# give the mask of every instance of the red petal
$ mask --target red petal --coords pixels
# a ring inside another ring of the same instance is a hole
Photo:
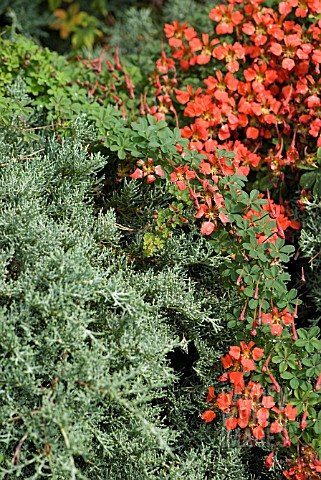
[[[297,407],[294,407],[290,404],[288,404],[285,409],[285,411],[284,411],[289,420],[295,420],[297,415],[296,408]]]
[[[241,353],[240,347],[236,346],[231,346],[229,350],[229,355],[236,360],[239,360],[240,356],[240,351]]]
[[[241,372],[229,372],[229,374],[230,382],[234,384],[234,393],[237,394],[242,393],[245,387],[243,373]]]
[[[269,410],[266,408],[260,408],[256,413],[256,415],[259,421],[260,425],[262,425],[266,423],[266,421],[269,417]]]
[[[273,463],[274,452],[272,451],[266,458],[265,462],[265,466],[270,469],[272,467]]]
[[[260,358],[264,355],[264,349],[263,349],[256,347],[253,350],[252,355],[254,360],[258,360]]]
[[[254,360],[250,359],[244,359],[244,357],[241,361],[241,363],[243,367],[245,372],[251,371],[255,370],[256,367],[255,366]]]
[[[259,440],[262,440],[265,436],[265,434],[263,428],[260,426],[258,426],[253,429],[253,436]]]
[[[274,336],[281,336],[283,328],[282,325],[278,324],[271,324],[270,329],[271,327],[271,334]]]
[[[236,428],[238,423],[237,419],[233,417],[228,419],[227,420],[225,426],[227,430],[232,430]]]
[[[130,175],[131,178],[135,179],[142,178],[143,176],[143,171],[138,168],[136,168],[133,174]]]
[[[204,412],[201,417],[206,423],[213,421],[216,416],[215,412],[212,411],[212,410],[208,410]]]
[[[217,403],[220,410],[224,411],[228,411],[229,408],[232,404],[233,393],[231,392],[229,393],[221,392],[217,398]]]
[[[277,422],[273,422],[270,427],[270,432],[273,433],[280,433],[282,430],[282,426],[278,423]]]
[[[206,400],[206,402],[209,402],[213,400],[214,398],[214,387],[209,387],[208,390],[208,394]]]
[[[211,222],[203,222],[201,226],[201,233],[207,235],[211,235],[211,234],[215,229],[215,224]]]
[[[164,177],[164,173],[160,165],[158,165],[155,167],[155,171],[156,175],[163,177]]]
[[[262,405],[266,408],[272,408],[275,404],[274,400],[272,396],[264,396],[262,399]]]

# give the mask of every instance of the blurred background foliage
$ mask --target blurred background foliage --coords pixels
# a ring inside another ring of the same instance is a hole
[[[85,0],[34,0],[31,9],[29,0],[1,0],[0,5],[0,28],[9,28],[16,33],[21,33],[60,53],[67,54],[82,53],[103,47],[108,50],[119,46],[121,53],[129,55],[141,55],[143,49],[148,59],[148,53],[155,52],[155,44],[161,45],[163,24],[175,20],[180,22],[187,21],[203,27],[205,23],[211,22],[206,15],[213,3],[207,0],[115,0],[93,0],[89,2]]]

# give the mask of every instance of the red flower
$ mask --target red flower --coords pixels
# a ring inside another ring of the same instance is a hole
[[[174,90],[176,94],[176,98],[179,103],[184,104],[188,102],[189,100],[193,100],[198,97],[202,90],[199,86],[194,94],[193,89],[189,84],[187,87],[187,91],[182,91],[178,89],[174,89]]]
[[[173,25],[169,24],[165,24],[164,31],[167,38],[169,38],[169,45],[172,47],[182,47],[182,38],[186,38],[189,42],[191,39],[198,35],[193,28],[187,28],[187,21],[181,26],[177,21],[173,21]]]
[[[170,174],[170,179],[174,184],[175,182],[177,186],[180,191],[186,189],[186,179],[189,180],[195,178],[195,173],[193,170],[189,170],[189,168],[187,164],[186,165],[177,167],[173,167],[175,171]]]
[[[258,360],[260,358],[264,355],[264,350],[260,348],[256,347],[252,350],[253,346],[255,345],[253,341],[251,341],[247,346],[244,342],[240,342],[240,347],[236,346],[231,346],[227,355],[221,359],[223,364],[224,368],[228,368],[231,366],[237,367],[239,364],[243,367],[244,371],[248,371],[255,370],[254,360]]]
[[[245,50],[243,46],[238,42],[237,42],[232,45],[228,44],[224,42],[223,44],[219,46],[214,48],[213,52],[213,56],[217,59],[226,61],[226,67],[230,73],[236,73],[239,69],[239,65],[238,60],[242,60],[245,59]]]
[[[175,63],[173,59],[169,58],[167,58],[165,53],[163,50],[161,53],[161,58],[156,61],[156,66],[160,73],[166,73],[169,72],[167,71],[175,68]]]
[[[290,420],[294,421],[296,418],[297,413],[296,412],[296,408],[291,405],[292,404],[288,404],[285,408],[283,407],[279,409],[276,407],[272,407],[272,411],[276,413],[277,417],[275,421],[271,423],[270,429],[271,433],[280,433],[284,429],[286,424],[288,420]]]
[[[153,183],[156,179],[154,172],[157,176],[164,177],[164,173],[160,165],[158,165],[154,167],[152,158],[148,158],[147,163],[142,160],[138,160],[135,164],[139,166],[143,168],[142,169],[138,168],[136,168],[134,172],[130,175],[131,178],[136,179],[146,177],[147,183]]]
[[[284,325],[289,325],[293,324],[294,320],[293,319],[293,315],[288,312],[287,308],[280,312],[279,313],[277,307],[273,307],[272,314],[268,313],[262,313],[262,323],[270,325],[271,331],[272,336],[279,336],[282,334],[283,328],[282,324],[280,322],[282,321]]]
[[[210,11],[209,16],[213,21],[220,23],[216,27],[216,34],[232,34],[235,26],[239,25],[242,21],[244,17],[242,13],[237,10],[233,12],[233,5],[231,4],[228,8],[224,5],[219,5]]]
[[[195,52],[199,50],[201,50],[200,54],[196,55],[196,63],[201,65],[209,63],[211,59],[212,54],[214,46],[218,44],[220,40],[216,39],[212,39],[214,40],[209,41],[209,35],[204,33],[202,35],[202,41],[197,38],[195,38],[190,42],[189,43],[190,46],[192,51]]]

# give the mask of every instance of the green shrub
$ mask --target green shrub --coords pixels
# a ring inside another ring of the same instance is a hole
[[[302,223],[303,223],[299,241],[301,251],[304,258],[308,260],[308,264],[304,270],[304,281],[307,298],[306,306],[309,307],[314,318],[314,322],[316,322],[320,319],[321,307],[320,274],[320,269],[321,231],[320,220],[321,208],[321,204],[319,200],[315,199],[307,203],[303,216]]]

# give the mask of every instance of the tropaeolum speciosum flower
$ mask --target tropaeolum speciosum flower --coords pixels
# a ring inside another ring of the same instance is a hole
[[[254,347],[255,343],[251,340],[247,346],[245,342],[241,341],[239,346],[231,346],[228,354],[224,357],[222,357],[222,361],[224,368],[228,368],[234,365],[234,363],[239,362],[245,371],[255,370],[255,361],[260,359],[264,354],[264,349],[256,347]]]
[[[149,113],[159,119],[174,115],[182,136],[189,141],[188,147],[205,157],[196,169],[194,179],[206,179],[216,183],[218,178],[235,173],[247,176],[256,171],[264,171],[271,186],[281,186],[288,175],[305,165],[321,143],[321,121],[319,113],[321,106],[320,84],[321,42],[321,4],[320,0],[290,0],[281,2],[274,8],[267,8],[262,0],[229,0],[228,5],[218,4],[209,11],[209,17],[214,23],[210,32],[200,32],[186,23],[166,24],[164,30],[171,52],[165,55],[164,49],[156,63],[156,74],[150,78],[154,84],[157,101],[151,107],[144,102],[143,114]],[[275,205],[276,218],[275,238],[284,238],[284,229],[299,228],[298,222],[289,220],[290,212],[281,199],[281,205]],[[200,78],[200,86],[181,81],[180,72],[188,70],[191,77],[195,68],[195,78]],[[200,231],[205,235],[212,235],[216,223],[205,218]],[[216,149],[222,149],[235,154],[230,166],[224,158],[217,159]],[[178,182],[173,174],[173,180],[181,190],[187,188],[186,177]],[[233,36],[227,41],[226,34]]]

